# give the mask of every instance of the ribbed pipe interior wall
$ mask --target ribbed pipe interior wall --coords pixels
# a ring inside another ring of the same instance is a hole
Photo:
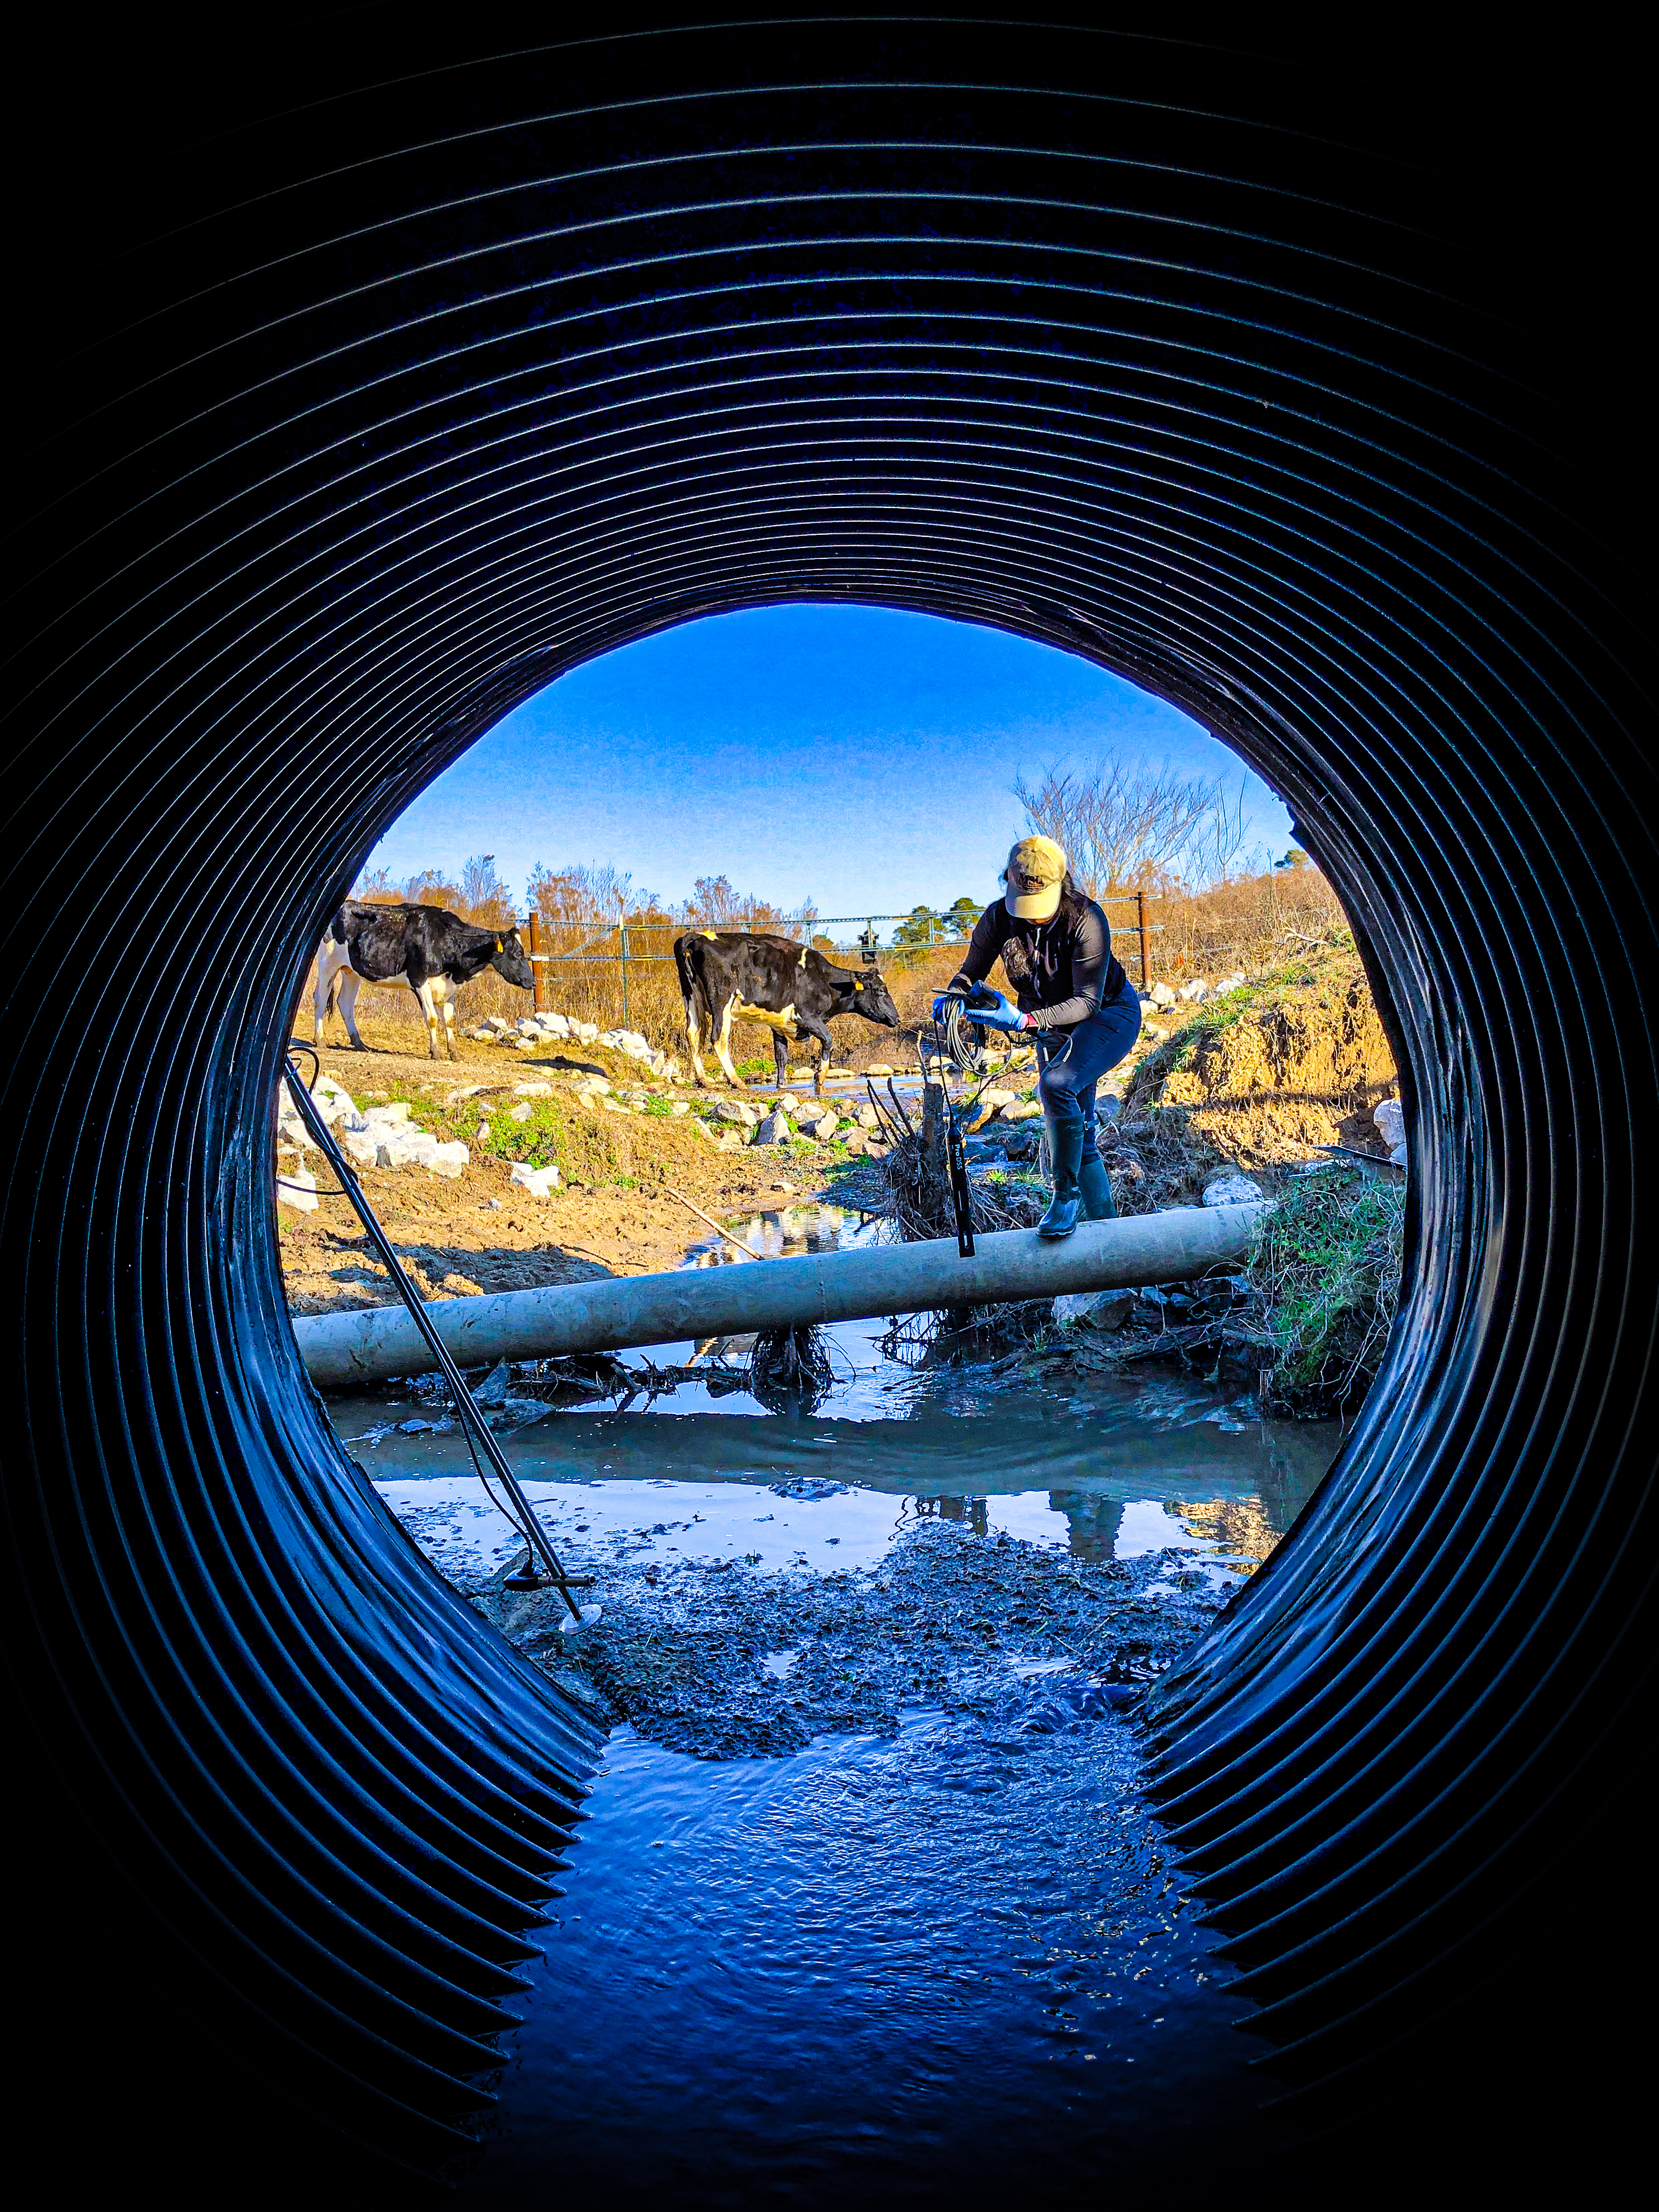
[[[1291,2087],[1386,2102],[1468,2050],[1518,2051],[1517,1994],[1626,1831],[1653,1553],[1655,794],[1635,599],[1559,330],[1540,335],[1513,235],[1480,236],[1418,117],[1389,139],[1358,51],[1335,60],[991,20],[615,24],[563,46],[501,15],[434,40],[376,9],[307,30],[307,51],[129,49],[45,92],[33,191],[11,430],[22,473],[8,715],[9,1017],[4,1249],[21,1320],[9,1339],[8,1595],[22,1798],[39,1846],[50,2075],[103,2015],[143,2024],[133,2061],[317,2174],[431,2173],[464,2142],[597,1748],[585,1724],[424,1564],[328,1431],[288,1329],[272,1223],[272,1098],[287,1017],[320,921],[396,813],[502,714],[584,659],[690,617],[785,600],[856,601],[960,617],[1058,645],[1142,684],[1224,738],[1281,793],[1350,913],[1404,1069],[1412,1158],[1407,1291],[1383,1376],[1295,1532],[1158,1697],[1153,1739],[1162,1809],[1231,1939]],[[756,814],[790,803],[756,755]]]

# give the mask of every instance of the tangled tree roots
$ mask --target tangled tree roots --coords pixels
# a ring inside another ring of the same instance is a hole
[[[809,1326],[763,1330],[757,1334],[747,1363],[747,1382],[751,1394],[770,1411],[814,1411],[835,1382],[834,1370],[823,1348],[820,1331]]]

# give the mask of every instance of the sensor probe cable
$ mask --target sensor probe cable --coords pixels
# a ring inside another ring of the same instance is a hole
[[[339,1180],[401,1298],[428,1344],[451,1391],[475,1465],[486,1491],[526,1542],[532,1561],[539,1557],[550,1580],[559,1588],[574,1620],[581,1620],[581,1610],[571,1591],[588,1585],[588,1579],[568,1577],[452,1356],[438,1334],[418,1290],[407,1273],[322,1116],[290,1054],[285,1055],[285,1077],[299,1115]],[[512,1504],[511,1508],[500,1508],[477,1456],[480,1445]]]

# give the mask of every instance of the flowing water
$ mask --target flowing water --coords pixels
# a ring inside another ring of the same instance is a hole
[[[785,1756],[696,1759],[623,1726],[613,1730],[547,1929],[489,2130],[460,2188],[477,2206],[535,2205],[585,2183],[625,2203],[664,2193],[674,2205],[830,2205],[850,2188],[875,2205],[1150,2182],[1165,2203],[1299,2201],[1247,2016],[1142,1796],[1138,1733],[1074,1659],[1020,1656],[1006,1634],[969,1694],[908,1705],[884,1730],[823,1733]],[[692,1359],[690,1345],[627,1356],[637,1391],[552,1408],[505,1433],[507,1456],[572,1569],[629,1573],[639,1588],[687,1590],[721,1568],[863,1587],[919,1533],[1003,1559],[1035,1552],[1064,1574],[1119,1562],[1142,1613],[1188,1604],[1163,1632],[1179,1638],[1272,1547],[1334,1455],[1334,1428],[1263,1422],[1250,1398],[1157,1368],[1049,1387],[992,1382],[983,1365],[913,1365],[884,1352],[882,1323],[827,1331],[838,1382],[814,1412],[770,1413],[706,1353],[707,1379],[653,1392],[653,1370]],[[453,1579],[475,1588],[522,1551],[473,1474],[461,1432],[418,1393],[393,1389],[333,1401],[336,1427],[416,1540]],[[750,1224],[756,1250],[801,1249],[854,1232],[831,1209],[799,1208]],[[786,1649],[762,1662],[781,1695],[798,1655]]]

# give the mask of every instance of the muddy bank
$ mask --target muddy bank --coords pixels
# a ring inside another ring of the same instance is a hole
[[[720,1150],[671,1114],[611,1112],[599,1099],[586,1105],[563,1096],[588,1064],[626,1080],[619,1058],[599,1048],[519,1055],[504,1071],[502,1054],[465,1042],[456,1066],[390,1050],[323,1050],[321,1068],[361,1102],[411,1100],[415,1121],[441,1138],[465,1141],[471,1155],[464,1176],[451,1182],[414,1170],[358,1169],[364,1192],[425,1297],[439,1299],[674,1268],[706,1232],[696,1216],[667,1194],[670,1186],[718,1218],[784,1205],[830,1178],[858,1198],[860,1164],[769,1149]],[[281,1260],[290,1310],[308,1315],[393,1303],[395,1295],[344,1196],[330,1194],[331,1176],[321,1167],[317,1211],[277,1210]],[[518,1135],[514,1109],[530,1105],[545,1118],[544,1101],[518,1099],[517,1085],[540,1081],[560,1087],[562,1187],[541,1198],[513,1183],[510,1161],[479,1141],[480,1124]]]
[[[1039,1734],[1070,1729],[1135,1709],[1143,1690],[1208,1621],[1224,1598],[1229,1575],[1173,1550],[1133,1560],[1063,1559],[1006,1534],[984,1537],[943,1519],[916,1522],[876,1568],[854,1573],[761,1572],[745,1558],[635,1569],[623,1559],[599,1564],[592,1598],[604,1607],[599,1622],[571,1636],[562,1629],[568,1613],[556,1591],[514,1595],[495,1577],[471,1600],[520,1650],[604,1722],[629,1722],[641,1735],[673,1750],[714,1759],[789,1754],[827,1733],[894,1734],[904,1708],[924,1705]]]

